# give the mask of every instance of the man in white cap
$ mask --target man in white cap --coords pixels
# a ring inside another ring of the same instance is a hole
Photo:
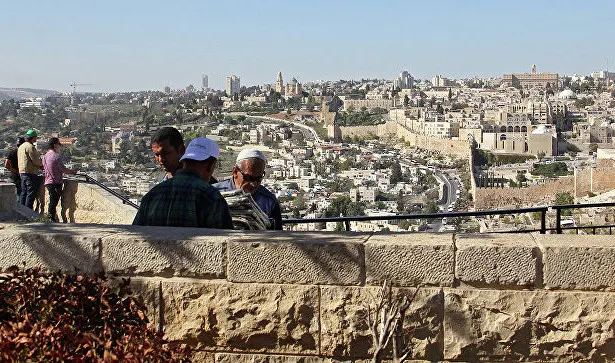
[[[176,171],[173,177],[155,186],[143,197],[141,204],[133,222],[134,225],[193,227],[228,229],[233,228],[231,215],[227,203],[218,190],[211,185],[209,181],[214,171],[219,155],[219,147],[213,140],[201,137],[191,141],[180,160],[182,168]]]
[[[261,183],[265,175],[266,160],[265,156],[260,150],[254,149],[244,149],[239,154],[236,160],[236,164],[233,168],[232,177],[215,184],[214,187],[221,191],[231,191],[241,189],[246,193],[250,193],[255,201],[263,211],[273,222],[272,229],[282,230],[282,222],[280,205],[274,194],[264,187]]]

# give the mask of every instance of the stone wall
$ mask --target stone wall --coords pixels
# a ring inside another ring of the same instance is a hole
[[[129,276],[135,289],[147,301],[151,323],[163,329],[168,338],[194,345],[202,362],[357,362],[369,359],[374,347],[365,319],[368,306],[375,306],[380,285],[386,278],[394,283],[394,293],[412,295],[419,288],[404,321],[405,336],[412,342],[416,359],[435,361],[614,361],[615,352],[615,240],[610,236],[544,235],[535,234],[477,235],[301,232],[247,232],[198,229],[106,225],[24,224],[0,224],[0,269],[4,271],[11,265],[42,266],[50,270],[105,272],[116,279]]]
[[[437,150],[445,154],[449,154],[456,155],[467,159],[469,151],[469,145],[466,139],[462,140],[440,139],[435,138],[424,135],[416,134],[402,125],[398,124],[397,129],[396,136],[401,139],[407,142],[412,146],[430,150]]]
[[[535,185],[531,185],[521,188],[476,188],[475,197],[475,206],[477,210],[498,209],[517,208],[535,205],[550,205],[555,203],[555,195],[560,192],[567,192],[574,196],[575,190],[575,177],[571,175],[557,179],[547,181],[541,184]],[[576,195],[579,197],[586,196],[591,191],[597,194],[615,189],[615,168],[609,167],[595,168],[578,169],[576,180]]]
[[[65,183],[63,194],[63,201],[66,211],[67,219],[72,222],[83,223],[118,224],[131,224],[136,214],[136,209],[128,205],[124,204],[121,200],[95,185],[91,184],[69,181]]]

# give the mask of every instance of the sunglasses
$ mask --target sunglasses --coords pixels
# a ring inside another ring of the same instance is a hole
[[[239,168],[237,168],[237,169],[242,176],[245,181],[247,182],[251,182],[260,183],[264,177],[265,176],[265,172],[263,172],[263,174],[259,176],[253,176],[245,173]]]

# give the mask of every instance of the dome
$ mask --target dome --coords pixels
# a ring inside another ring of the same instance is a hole
[[[565,90],[559,93],[558,98],[563,99],[576,99],[577,97],[577,96],[572,90],[568,89]]]

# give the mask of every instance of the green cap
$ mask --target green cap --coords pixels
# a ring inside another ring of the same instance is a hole
[[[37,136],[37,132],[33,129],[31,129],[26,132],[26,137],[28,138],[32,137],[36,137]]]

